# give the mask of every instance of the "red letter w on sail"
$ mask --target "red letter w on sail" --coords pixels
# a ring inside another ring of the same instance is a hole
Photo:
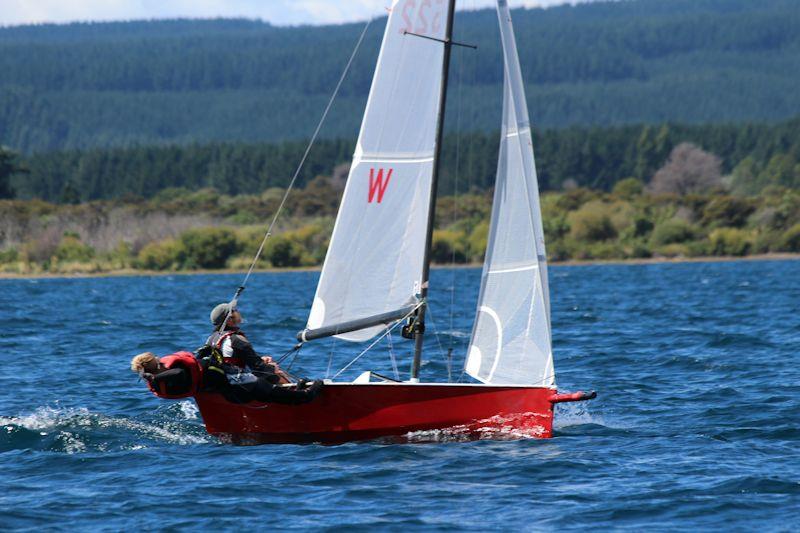
[[[377,203],[381,203],[385,192],[390,180],[393,170],[394,169],[389,169],[384,182],[384,169],[378,169],[376,177],[375,174],[375,168],[370,168],[369,185],[369,190],[368,203],[372,203],[377,192]]]

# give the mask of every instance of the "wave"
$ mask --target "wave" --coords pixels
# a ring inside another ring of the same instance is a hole
[[[745,494],[770,494],[791,495],[800,494],[800,482],[775,475],[776,476],[742,476],[720,482],[714,486],[709,488],[708,492],[712,494],[723,495],[732,494],[736,495]]]
[[[194,445],[215,442],[205,432],[199,421],[197,408],[192,402],[186,401],[160,407],[141,418],[116,417],[94,412],[85,407],[71,408],[42,406],[27,414],[8,417],[0,416],[0,451],[31,449],[71,454],[88,452],[143,448],[156,443],[164,443],[182,445]]]
[[[716,331],[718,332],[711,332],[706,334],[708,338],[705,346],[709,348],[723,348],[734,347],[740,349],[772,349],[777,347],[776,344],[767,339],[764,335]]]

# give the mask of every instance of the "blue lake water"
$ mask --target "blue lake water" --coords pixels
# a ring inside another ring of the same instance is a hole
[[[4,328],[0,374],[0,529],[48,528],[82,530],[296,528],[352,527],[356,529],[537,530],[608,528],[791,530],[800,522],[800,261],[553,267],[550,271],[557,382],[563,390],[596,389],[600,396],[589,404],[558,406],[554,439],[460,441],[445,434],[426,436],[427,443],[392,444],[368,442],[332,446],[306,445],[230,446],[207,436],[192,401],[160,401],[127,369],[131,355],[146,350],[162,354],[198,346],[208,333],[208,312],[215,303],[229,299],[242,276],[218,275],[76,279],[0,280],[0,309]],[[255,274],[241,302],[249,336],[259,350],[279,355],[292,345],[294,332],[303,327],[318,276],[317,272]],[[429,336],[423,372],[427,378],[447,379],[446,350],[453,345],[453,375],[460,374],[477,296],[479,270],[434,270],[431,297],[435,336]],[[343,367],[358,349],[325,341],[305,347],[292,370],[316,378]],[[350,379],[366,368],[392,375],[387,347],[381,345],[341,376]],[[393,346],[402,373],[408,371],[411,344],[396,337]]]

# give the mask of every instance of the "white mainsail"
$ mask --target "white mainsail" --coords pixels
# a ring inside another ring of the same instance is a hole
[[[434,160],[436,119],[439,109],[443,45],[420,35],[443,40],[448,9],[446,0],[395,0],[390,10],[384,37],[347,183],[307,324],[309,329],[331,326],[393,311],[415,303],[421,288],[428,209]],[[377,326],[336,336],[351,341],[365,341],[385,328]]]
[[[530,125],[512,24],[506,0],[498,0],[497,7],[504,53],[504,98],[500,150],[491,223],[476,318],[465,368],[468,374],[485,383],[551,386],[555,384],[552,354],[549,295],[545,249]]]

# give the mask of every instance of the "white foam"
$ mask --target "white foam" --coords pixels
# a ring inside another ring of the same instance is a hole
[[[40,407],[30,414],[18,417],[0,417],[0,424],[5,425],[13,425],[34,431],[52,429],[69,422],[74,421],[80,422],[90,416],[88,409],[82,408],[77,408],[67,409],[48,407]]]
[[[85,452],[87,448],[86,444],[80,440],[78,436],[69,432],[63,431],[58,435],[57,440],[61,442],[65,453],[70,454]]]
[[[196,420],[198,416],[197,407],[191,402],[182,402],[179,406],[180,417],[173,421],[145,422],[129,418],[110,417],[99,413],[93,413],[86,408],[65,408],[46,406],[37,408],[33,413],[15,417],[0,417],[0,425],[6,426],[6,431],[11,432],[14,426],[38,432],[42,437],[54,432],[57,441],[61,443],[66,453],[78,453],[86,451],[87,447],[80,432],[90,432],[93,426],[106,429],[118,429],[155,439],[181,445],[203,444],[210,441],[208,436],[188,433],[185,425],[181,425],[180,420]],[[91,447],[103,451],[108,449],[108,442],[101,442]],[[170,418],[175,418],[173,414]]]
[[[199,417],[199,411],[196,405],[193,401],[184,401],[179,403],[181,413],[186,420],[197,420]]]
[[[417,431],[406,433],[405,438],[410,442],[460,442],[474,440],[505,440],[538,439],[544,435],[545,428],[535,423],[536,416],[533,412],[507,417],[495,416],[475,423],[471,426],[465,425],[459,425],[441,429]]]

